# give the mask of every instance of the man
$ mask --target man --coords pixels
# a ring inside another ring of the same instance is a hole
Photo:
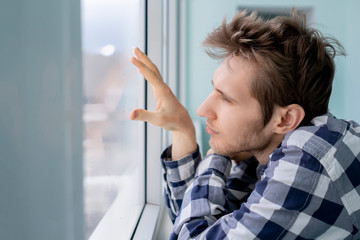
[[[172,132],[173,144],[161,154],[166,185],[165,194],[169,214],[175,225],[170,239],[360,239],[360,127],[356,122],[337,119],[327,111],[335,68],[333,59],[337,51],[342,51],[342,47],[336,40],[324,37],[315,30],[306,28],[303,18],[294,11],[291,17],[279,17],[265,22],[254,13],[249,16],[244,12],[237,14],[229,24],[224,21],[222,25],[209,35],[203,44],[216,49],[207,51],[212,56],[221,57],[225,60],[216,71],[212,81],[214,90],[198,109],[198,114],[207,118],[207,131],[210,135],[210,153],[202,160],[196,144],[194,127],[186,110],[177,100],[169,88],[162,80],[157,67],[137,48],[132,61],[153,87],[158,106],[156,113],[138,109],[132,112],[131,119],[150,122]],[[236,159],[236,165],[231,169],[231,159]]]

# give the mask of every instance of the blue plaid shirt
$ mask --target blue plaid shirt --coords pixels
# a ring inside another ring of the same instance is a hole
[[[170,239],[337,239],[360,239],[360,126],[352,121],[339,120],[329,114],[312,119],[312,126],[301,127],[287,134],[281,144],[269,157],[268,163],[264,166],[260,165],[255,159],[250,159],[233,166],[229,158],[215,154],[209,155],[201,159],[199,150],[176,161],[169,161],[171,156],[171,147],[165,150],[162,156],[162,163],[164,171],[165,189],[165,200],[170,218],[175,223]]]

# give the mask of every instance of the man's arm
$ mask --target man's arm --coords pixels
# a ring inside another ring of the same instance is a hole
[[[167,209],[168,214],[173,222],[177,216],[181,206],[185,191],[194,179],[196,170],[198,164],[201,159],[199,148],[194,152],[185,156],[182,158],[175,161],[168,161],[169,159],[171,160],[171,154],[172,146],[169,146],[161,155],[163,171],[163,178],[165,183],[164,190],[165,201]]]
[[[168,213],[173,223],[177,216],[181,207],[186,189],[191,185],[196,175],[199,175],[204,167],[204,163],[209,163],[209,159],[214,158],[226,158],[222,163],[226,165],[230,164],[228,158],[210,153],[202,160],[198,150],[188,155],[181,159],[174,161],[167,161],[171,156],[171,145],[161,155],[163,171],[163,177],[166,184],[164,187],[165,201]],[[224,205],[229,212],[239,209],[241,203],[245,202],[250,194],[254,189],[255,183],[258,181],[257,172],[258,161],[254,158],[247,159],[243,159],[232,168],[226,182],[225,190],[221,192],[225,195],[226,202]],[[202,161],[199,168],[197,167],[200,161]]]
[[[299,149],[294,148],[279,151],[273,155],[274,161],[270,161],[262,177],[261,181],[257,183],[255,189],[249,197],[247,202],[242,204],[239,209],[227,214],[226,209],[226,200],[222,191],[226,191],[227,168],[219,168],[226,159],[220,158],[213,158],[208,166],[201,170],[185,193],[181,209],[175,222],[171,239],[221,239],[225,238],[232,239],[275,239],[287,236],[295,236],[306,228],[310,228],[312,216],[317,214],[318,209],[313,206],[307,208],[316,194],[318,181],[322,175],[322,168],[318,161],[308,154]],[[328,224],[314,220],[320,224],[315,226],[318,236],[325,232],[328,228]],[[197,169],[201,169],[201,164]]]

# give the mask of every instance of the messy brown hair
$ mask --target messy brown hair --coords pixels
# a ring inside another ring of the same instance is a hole
[[[223,59],[232,56],[238,56],[254,64],[258,74],[256,80],[252,82],[251,93],[260,103],[263,117],[264,126],[269,122],[275,105],[282,107],[292,104],[299,104],[305,110],[305,117],[300,125],[308,125],[312,118],[327,113],[335,70],[334,57],[338,54],[345,55],[344,50],[341,44],[335,39],[331,37],[324,37],[318,30],[306,27],[304,15],[293,9],[290,17],[281,16],[265,21],[254,12],[249,15],[244,11],[237,13],[229,24],[225,18],[222,25],[209,34],[204,42],[205,50],[210,56]]]

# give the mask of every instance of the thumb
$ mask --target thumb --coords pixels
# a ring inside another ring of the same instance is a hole
[[[146,121],[152,123],[154,122],[156,113],[147,110],[141,109],[136,109],[132,111],[130,115],[130,119],[133,120],[142,121]]]

